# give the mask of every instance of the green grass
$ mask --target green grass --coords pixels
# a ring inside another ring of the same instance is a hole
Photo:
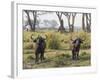
[[[35,64],[35,58],[34,51],[31,52],[31,50],[27,50],[31,53],[25,54],[24,55],[24,63],[26,63],[26,67],[23,68],[26,69],[27,67],[27,65],[31,65],[31,68],[34,68],[32,69],[37,68],[47,68],[62,67],[75,67],[79,66],[77,67],[82,66],[90,66],[91,65],[90,61],[90,57],[91,53],[90,55],[90,50],[81,50],[80,53],[80,59],[76,61],[73,61],[71,58],[72,55],[70,50],[59,50],[61,51],[57,50],[46,50],[45,55],[46,59],[41,63],[41,61],[39,64]],[[85,51],[85,55],[84,53]]]

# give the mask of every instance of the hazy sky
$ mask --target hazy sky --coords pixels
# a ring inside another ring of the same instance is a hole
[[[40,21],[42,22],[38,25],[41,27],[45,27],[43,23],[44,20],[56,20],[58,24],[58,25],[54,27],[58,28],[59,26],[59,20],[55,12],[49,13],[51,12],[47,12],[47,13],[42,15],[38,15],[38,19],[42,20]],[[76,14],[75,20],[75,24],[74,25],[78,27],[81,27],[82,25],[82,14]],[[63,15],[62,14],[62,18],[64,22],[64,27],[67,27],[68,25],[67,17]],[[24,17],[24,21],[27,20],[26,13],[24,11],[23,19]],[[31,19],[33,19],[33,16],[31,12],[30,15]],[[45,26],[48,27],[50,26]],[[41,12],[40,11],[40,13],[41,13]],[[42,24],[41,25],[41,23],[42,23]]]

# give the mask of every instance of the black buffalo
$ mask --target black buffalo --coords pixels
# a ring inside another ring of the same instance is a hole
[[[72,45],[73,43],[72,54],[72,59],[74,60],[78,60],[79,58],[79,54],[81,43],[83,43],[83,40],[79,38],[75,38],[77,39],[73,40]]]
[[[41,61],[42,62],[44,58],[44,54],[46,46],[45,38],[44,38],[40,36],[39,36],[34,40],[32,40],[36,43],[35,48],[35,63],[38,63],[40,58]]]

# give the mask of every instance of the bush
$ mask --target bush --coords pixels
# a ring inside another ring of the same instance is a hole
[[[32,42],[31,38],[30,38],[33,33],[33,37],[34,39],[39,35],[43,35],[41,36],[46,37],[46,47],[52,49],[62,49],[60,48],[65,49],[66,48],[67,49],[71,49],[72,48],[71,41],[72,43],[71,39],[75,40],[74,39],[78,36],[85,41],[83,41],[83,44],[81,44],[81,48],[83,49],[87,49],[91,47],[91,34],[86,32],[81,31],[77,32],[67,33],[61,33],[53,31],[47,31],[49,32],[46,31],[44,32],[24,32],[24,40],[23,38],[24,42],[25,43]],[[31,49],[32,47],[32,45],[30,44],[26,44],[25,47],[27,49]],[[34,49],[34,46],[33,47]]]
[[[60,44],[59,35],[55,34],[49,33],[49,35],[47,35],[47,47],[51,49],[59,49],[61,45]]]
[[[80,38],[84,40],[82,45],[81,46],[82,49],[89,49],[91,46],[91,34],[86,32],[82,32],[82,30],[79,34]]]

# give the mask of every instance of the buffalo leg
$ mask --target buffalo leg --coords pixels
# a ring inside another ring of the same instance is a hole
[[[44,57],[44,53],[41,53],[40,58],[42,63]]]
[[[43,60],[45,60],[44,53],[43,51]]]
[[[75,60],[75,52],[76,51],[72,50],[72,59]]]
[[[35,63],[37,63],[39,59],[39,54],[37,52],[35,55],[36,59],[35,57]]]
[[[76,58],[78,61],[79,57],[79,52],[76,52]]]

